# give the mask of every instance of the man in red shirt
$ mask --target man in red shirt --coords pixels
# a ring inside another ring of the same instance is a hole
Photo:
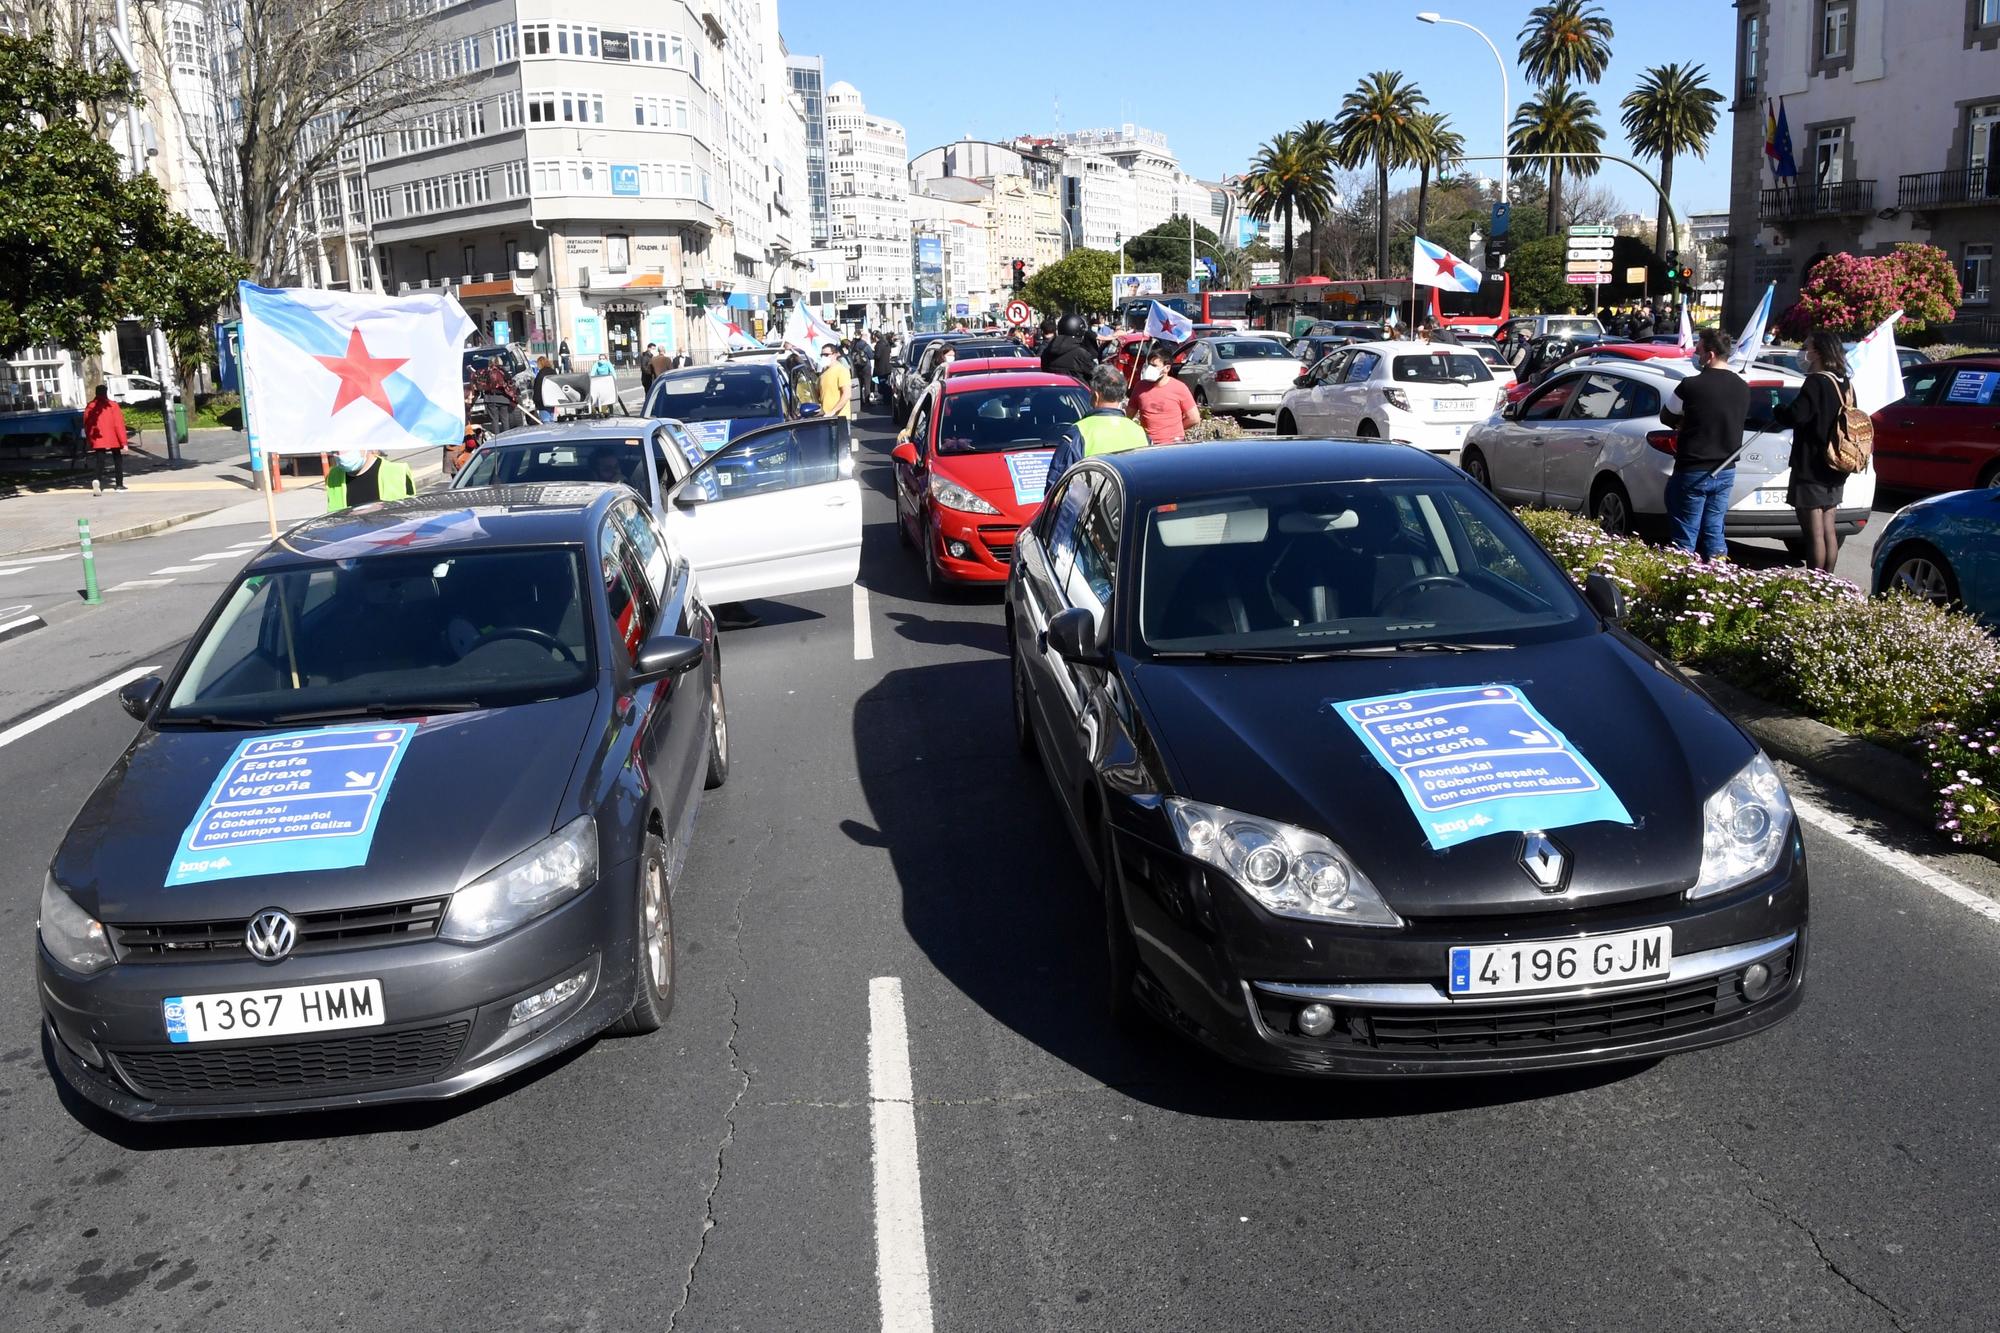
[[[1199,411],[1188,388],[1168,373],[1168,353],[1156,344],[1142,367],[1127,404],[1127,414],[1139,422],[1152,444],[1180,442],[1200,420]]]
[[[95,472],[92,487],[94,494],[102,492],[105,455],[109,453],[114,469],[114,489],[126,490],[123,478],[123,453],[128,443],[128,431],[121,407],[109,397],[107,385],[100,384],[91,403],[85,409],[83,427],[86,441],[92,453]]]

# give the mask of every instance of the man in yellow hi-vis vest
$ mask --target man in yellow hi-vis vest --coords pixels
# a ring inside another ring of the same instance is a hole
[[[1067,428],[1050,464],[1044,499],[1053,492],[1062,474],[1080,459],[1123,452],[1148,446],[1150,442],[1143,428],[1124,414],[1123,407],[1127,391],[1124,377],[1112,366],[1100,365],[1092,374],[1090,382],[1094,409]]]

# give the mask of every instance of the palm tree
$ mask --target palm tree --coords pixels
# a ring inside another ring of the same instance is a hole
[[[1596,82],[1603,77],[1611,57],[1612,22],[1596,7],[1581,0],[1550,0],[1533,9],[1519,34],[1519,61],[1532,81],[1540,85]]]
[[[1656,215],[1655,254],[1664,254],[1667,243],[1668,213],[1666,201],[1671,193],[1675,155],[1688,152],[1702,158],[1718,122],[1718,109],[1725,99],[1708,84],[1703,66],[1674,64],[1648,68],[1637,87],[1622,100],[1622,123],[1628,137],[1640,154],[1660,158],[1661,199]]]
[[[1332,122],[1315,119],[1303,122],[1296,131],[1302,150],[1318,162],[1325,177],[1326,188],[1316,194],[1313,204],[1303,219],[1307,224],[1309,273],[1318,274],[1320,267],[1322,229],[1330,218],[1336,198],[1331,174],[1337,161],[1337,138]]]
[[[1400,72],[1378,71],[1368,75],[1344,98],[1334,126],[1338,136],[1339,162],[1354,168],[1373,162],[1376,173],[1376,278],[1388,276],[1388,181],[1390,170],[1415,163],[1421,146],[1418,118],[1428,99],[1415,84],[1405,82]]]
[[[1416,224],[1416,234],[1425,234],[1427,224],[1428,196],[1432,171],[1436,172],[1441,179],[1465,152],[1464,137],[1451,128],[1448,116],[1442,113],[1424,112],[1417,117],[1419,148],[1415,161],[1419,171],[1419,187]]]
[[[1330,206],[1332,191],[1330,165],[1296,131],[1288,129],[1259,148],[1242,183],[1241,194],[1249,215],[1262,222],[1283,216],[1283,255],[1285,279],[1291,281],[1294,250],[1294,219],[1324,216]]]
[[[1510,135],[1510,152],[1524,156],[1542,153],[1596,154],[1600,149],[1604,131],[1595,118],[1599,111],[1592,98],[1558,83],[1546,88],[1539,98],[1522,101],[1516,113]],[[1547,230],[1552,236],[1561,230],[1562,178],[1566,168],[1578,177],[1595,175],[1600,165],[1595,157],[1543,159],[1538,168],[1546,171],[1549,183]]]

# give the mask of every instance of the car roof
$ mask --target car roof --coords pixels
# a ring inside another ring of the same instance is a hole
[[[1371,351],[1386,354],[1430,354],[1465,349],[1442,343],[1428,343],[1410,339],[1378,340],[1354,342],[1339,350]]]
[[[1261,439],[1189,444],[1134,450],[1095,459],[1120,474],[1130,503],[1144,505],[1216,493],[1279,486],[1366,480],[1463,480],[1463,473],[1423,450],[1394,442],[1347,439]]]
[[[732,372],[746,374],[764,373],[779,379],[784,373],[776,354],[769,356],[752,356],[744,359],[668,369],[655,376],[653,383],[707,375],[717,372]]]
[[[2000,357],[1992,353],[1967,353],[1940,361],[1926,364],[1951,366],[1972,369],[2000,369]],[[1914,370],[1920,367],[1913,366],[1908,369]]]
[[[277,569],[327,558],[337,544],[339,559],[405,552],[583,544],[605,509],[631,490],[619,483],[532,483],[438,491],[395,502],[353,508],[311,519],[290,530],[250,562],[250,571]]]
[[[1080,382],[1072,376],[1037,370],[1019,370],[976,375],[947,377],[943,384],[946,395],[956,395],[969,392],[1056,385],[1083,388]]]
[[[670,424],[679,427],[679,421],[669,418],[632,416],[520,427],[492,437],[481,447],[485,449],[565,443],[622,440],[645,435],[658,426]]]
[[[956,358],[947,371],[948,379],[969,375],[987,375],[1031,367],[1039,369],[1039,360],[1031,356],[1013,357],[972,357],[960,360]]]

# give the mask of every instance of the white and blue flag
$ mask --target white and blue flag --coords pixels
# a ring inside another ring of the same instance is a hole
[[[1763,344],[1772,309],[1775,287],[1774,281],[1767,288],[1758,306],[1743,330],[1729,359],[1729,367],[1741,374],[1747,372]]]
[[[1150,301],[1144,333],[1149,337],[1174,344],[1185,343],[1194,337],[1193,320],[1180,312],[1157,301]]]
[[[1903,310],[1897,310],[1863,339],[1848,357],[1851,383],[1857,407],[1870,415],[1904,396],[1906,389],[1894,339],[1894,327],[1903,317]]]
[[[238,285],[242,316],[242,363],[251,454],[312,454],[353,450],[400,451],[458,445],[465,434],[462,348],[475,327],[453,296],[441,291],[395,298],[321,290],[268,288],[245,282]]]
[[[1443,248],[1421,237],[1415,237],[1414,242],[1411,282],[1416,285],[1426,285],[1463,293],[1478,292],[1484,278],[1480,271]]]

